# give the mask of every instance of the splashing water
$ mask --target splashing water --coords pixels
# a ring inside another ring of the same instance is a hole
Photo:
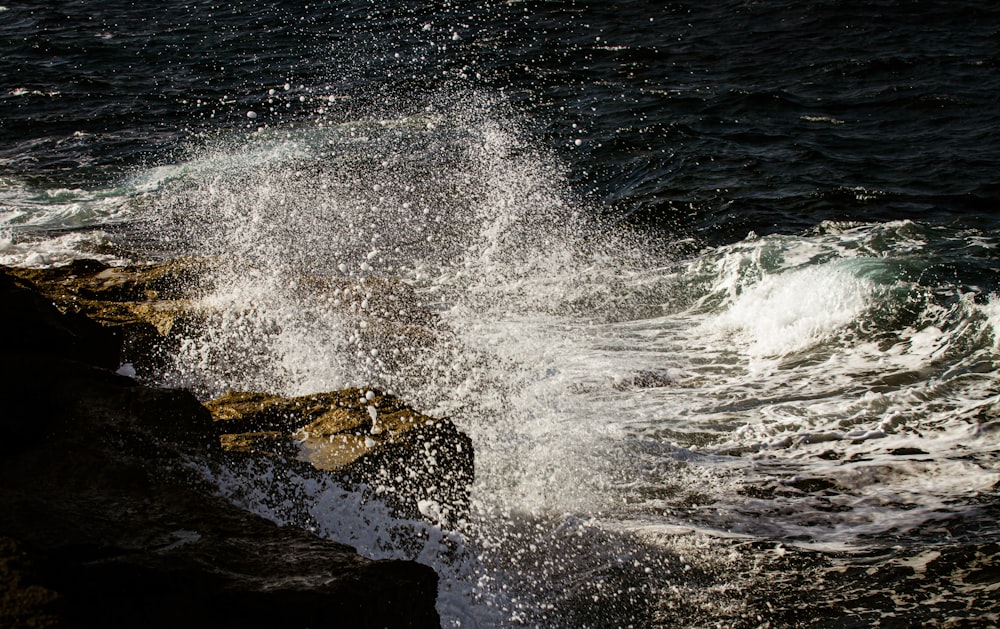
[[[439,608],[448,626],[661,624],[679,626],[750,616],[756,570],[783,560],[782,546],[761,547],[761,539],[841,551],[869,548],[914,536],[961,535],[989,514],[976,507],[977,496],[1000,481],[996,411],[997,304],[935,275],[927,260],[972,240],[967,235],[907,222],[821,225],[807,234],[757,237],[680,256],[665,238],[599,222],[568,186],[557,158],[533,146],[502,109],[465,94],[462,106],[435,105],[407,115],[265,128],[238,139],[209,139],[176,165],[145,172],[126,187],[114,207],[129,219],[114,237],[172,255],[198,255],[213,261],[198,302],[211,324],[186,340],[160,380],[210,397],[232,388],[296,395],[351,386],[373,386],[395,392],[427,413],[450,416],[475,441],[477,468],[472,514],[455,532],[393,518],[384,508],[334,486],[268,466],[207,472],[233,500],[280,523],[300,525],[356,546],[372,557],[413,557],[433,565],[443,577]]]

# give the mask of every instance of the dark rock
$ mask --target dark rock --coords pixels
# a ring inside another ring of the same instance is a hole
[[[894,456],[909,456],[928,455],[929,453],[923,450],[918,448],[908,447],[901,447],[890,450],[889,453]]]
[[[655,370],[641,370],[627,377],[615,380],[613,384],[614,388],[625,391],[630,390],[667,387],[675,384],[674,380],[667,373]]]
[[[64,315],[47,299],[40,294],[32,283],[0,272],[0,303],[4,304],[0,312],[0,323],[5,331],[0,350],[7,354],[25,353],[69,359],[107,367],[117,367],[119,363],[115,335],[107,329],[84,316],[77,314]]]
[[[93,328],[59,312],[26,283],[0,272],[0,314],[10,333],[0,351],[0,398],[7,402],[0,421],[0,620],[4,626],[203,626],[208,627],[439,626],[435,605],[437,578],[433,570],[416,562],[367,560],[348,547],[291,527],[279,527],[216,497],[199,472],[221,451],[209,412],[190,393],[145,387],[108,370],[107,355],[118,347],[103,345]]]
[[[19,546],[16,541],[5,537],[0,537],[0,627],[55,627],[60,625],[59,605],[62,598],[51,590],[38,584],[38,578],[35,567],[29,557]]]

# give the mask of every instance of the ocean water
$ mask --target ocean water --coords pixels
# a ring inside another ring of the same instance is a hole
[[[188,339],[154,383],[188,387],[205,400],[228,389],[259,389],[294,395],[354,385],[394,391],[425,412],[452,418],[475,443],[477,470],[471,514],[453,530],[396,518],[375,501],[259,463],[245,469],[205,470],[224,494],[268,518],[355,545],[367,556],[418,558],[442,575],[438,606],[445,627],[984,626],[1000,624],[1000,365],[1000,68],[1000,10],[977,2],[870,1],[673,3],[589,2],[390,3],[164,2],[156,7],[114,2],[17,2],[0,6],[0,264],[43,267],[86,256],[118,263],[196,254],[216,261],[199,303],[216,313],[213,326]],[[352,290],[317,290],[316,278],[347,278]]]

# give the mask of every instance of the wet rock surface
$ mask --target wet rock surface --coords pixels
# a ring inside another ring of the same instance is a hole
[[[117,267],[93,260],[76,260],[64,266],[37,269],[7,268],[6,272],[21,281],[26,281],[68,317],[89,319],[92,324],[99,324],[106,336],[115,338],[118,352],[114,359],[118,365],[125,362],[134,364],[141,375],[148,375],[160,368],[176,349],[182,334],[203,325],[205,314],[191,304],[191,298],[203,283],[208,261],[195,259],[179,259],[161,263],[138,264]]]
[[[307,462],[316,468],[333,473],[346,485],[363,488],[376,495],[405,517],[424,517],[443,524],[453,524],[467,513],[474,470],[472,441],[448,419],[436,419],[413,411],[396,398],[377,391],[353,388],[293,398],[284,398],[261,393],[231,392],[206,404],[213,416],[223,450],[233,453],[263,454]]]
[[[212,291],[215,283],[213,261],[199,258],[181,258],[163,262],[114,266],[95,260],[75,260],[68,265],[46,268],[4,268],[17,281],[30,282],[42,298],[49,301],[68,317],[88,320],[92,328],[99,323],[105,337],[117,339],[120,350],[118,357],[107,357],[103,364],[109,365],[117,358],[118,364],[130,363],[140,377],[154,378],[169,367],[181,344],[225,324],[225,314],[198,300]],[[439,343],[446,336],[436,315],[421,305],[412,288],[401,282],[374,277],[319,277],[304,275],[288,279],[298,291],[329,296],[329,307],[359,320],[358,336],[365,346],[383,349],[380,359],[390,363],[407,360],[405,355],[394,356],[392,350],[400,347],[421,348]],[[110,341],[105,339],[102,346],[107,347]]]
[[[287,626],[439,626],[435,603],[438,578],[431,568],[408,561],[373,561],[361,557],[351,548],[291,527],[280,527],[216,497],[199,470],[224,452],[212,414],[187,392],[147,387],[115,373],[119,338],[62,303],[68,314],[62,313],[27,281],[0,270],[0,321],[8,332],[0,346],[0,393],[6,405],[0,420],[0,626],[210,626],[214,627]],[[136,296],[137,287],[118,286],[126,295]]]

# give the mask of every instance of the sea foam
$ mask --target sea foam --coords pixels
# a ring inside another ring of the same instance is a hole
[[[455,532],[399,521],[350,492],[283,476],[279,470],[237,470],[217,478],[232,499],[279,522],[303,524],[378,557],[418,557],[442,573],[446,624],[538,621],[567,590],[581,567],[628,577],[608,589],[631,601],[677,585],[700,597],[666,543],[652,550],[629,535],[657,538],[668,528],[718,536],[779,537],[805,545],[850,549],[882,536],[908,534],[994,481],[979,459],[963,463],[952,456],[998,392],[979,366],[996,355],[992,304],[976,305],[974,296],[942,300],[933,286],[921,285],[910,261],[931,238],[917,223],[822,225],[806,234],[757,236],[679,256],[624,227],[587,219],[588,207],[569,189],[557,158],[535,147],[501,111],[436,108],[405,115],[268,129],[194,148],[186,161],[140,177],[149,204],[139,221],[151,239],[214,261],[198,301],[210,325],[183,340],[162,382],[189,387],[207,398],[232,387],[294,395],[353,385],[394,391],[423,411],[452,418],[475,442],[477,471],[469,520]],[[706,570],[732,561],[702,549]]]

